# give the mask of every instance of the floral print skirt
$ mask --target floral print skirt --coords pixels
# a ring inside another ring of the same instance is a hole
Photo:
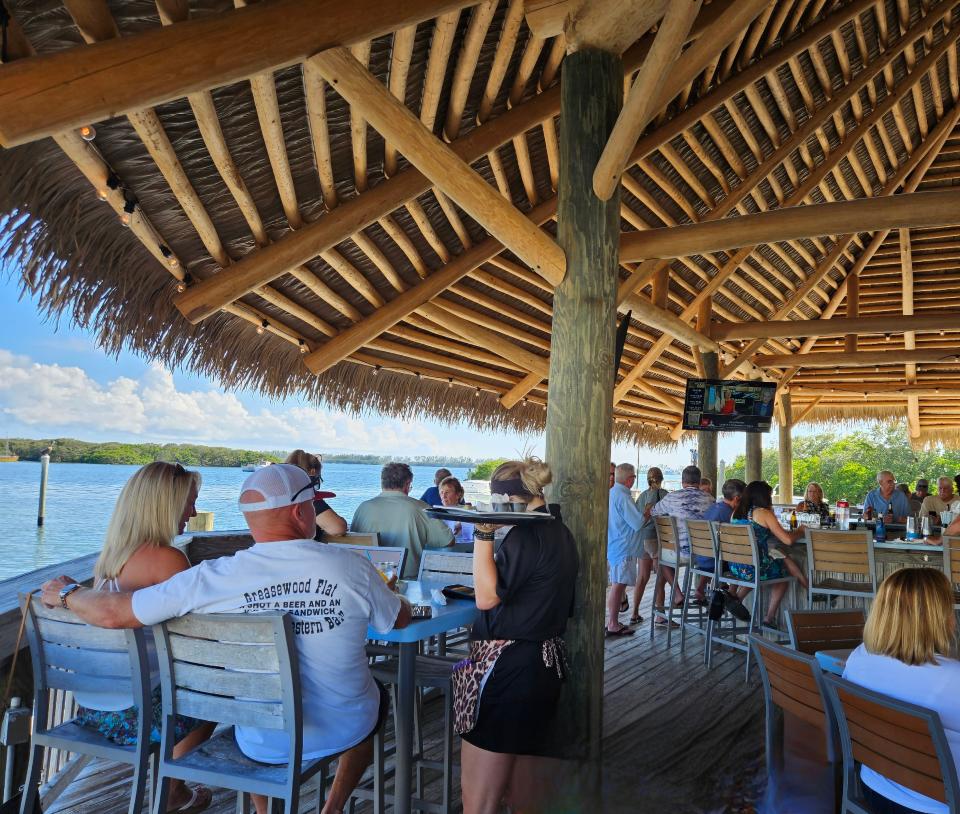
[[[75,722],[81,725],[95,730],[114,743],[125,746],[135,745],[137,741],[138,717],[138,710],[136,706],[116,711],[102,711],[79,706]],[[162,706],[160,686],[153,689],[151,696],[152,719],[150,731],[150,743],[159,743],[162,720]],[[175,720],[175,743],[205,722],[186,716],[177,716]]]

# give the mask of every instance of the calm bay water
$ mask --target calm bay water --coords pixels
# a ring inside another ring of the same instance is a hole
[[[117,498],[124,483],[139,466],[52,463],[49,470],[45,526],[38,529],[36,523],[39,496],[40,464],[34,462],[0,463],[0,519],[2,523],[0,550],[0,580],[99,550]],[[350,522],[357,505],[380,492],[380,465],[324,463],[322,489],[338,494],[328,503]],[[245,474],[238,468],[200,467],[203,483],[197,505],[198,510],[215,512],[215,530],[247,528],[236,503]],[[433,483],[434,467],[414,466],[413,496],[417,497]],[[456,478],[465,479],[466,468],[450,468]]]

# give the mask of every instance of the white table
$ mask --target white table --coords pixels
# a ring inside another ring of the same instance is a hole
[[[394,810],[397,814],[409,814],[411,807],[411,782],[413,747],[413,727],[415,711],[415,673],[418,643],[431,637],[472,624],[477,617],[477,608],[473,601],[448,599],[445,606],[433,604],[433,618],[412,621],[406,628],[383,633],[368,628],[368,639],[392,642],[399,644],[399,659],[397,693]],[[430,589],[444,587],[444,582],[405,582],[404,595],[413,604],[429,604],[431,600]]]

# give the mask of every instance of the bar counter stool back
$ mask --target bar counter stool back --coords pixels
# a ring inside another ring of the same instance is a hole
[[[698,606],[698,619],[694,622],[688,622],[691,591],[693,580],[702,577],[708,577],[712,595],[717,586],[716,562],[717,554],[716,523],[705,520],[684,519],[690,544],[690,561],[683,587],[684,599],[681,615],[681,652],[683,649],[688,628],[693,632],[705,636],[704,660],[706,663],[706,655],[712,630],[709,620],[705,620],[704,607]],[[696,557],[709,558],[713,564],[712,568],[698,566]]]
[[[960,785],[950,747],[940,717],[935,711],[877,693],[832,675],[824,674],[827,694],[835,714],[843,756],[843,793],[841,814],[872,814],[863,797],[859,766],[865,765],[892,781],[946,805],[949,814],[960,814]]]
[[[25,616],[25,626],[31,653],[34,682],[33,729],[28,770],[20,807],[21,814],[33,813],[43,762],[43,748],[56,749],[132,765],[134,770],[128,814],[138,814],[149,779],[149,764],[155,763],[158,747],[150,744],[153,712],[145,630],[111,630],[88,625],[67,609],[46,607],[35,595],[20,595]],[[124,746],[114,743],[94,729],[69,721],[56,726],[50,726],[49,693],[57,690],[71,692],[130,692],[138,709],[137,744]]]
[[[807,562],[809,587],[808,592],[809,605],[813,608],[814,596],[839,597],[860,597],[866,602],[875,598],[877,585],[874,556],[873,540],[869,530],[851,531],[838,531],[810,529],[808,533]],[[817,572],[830,572],[839,576],[816,576]]]

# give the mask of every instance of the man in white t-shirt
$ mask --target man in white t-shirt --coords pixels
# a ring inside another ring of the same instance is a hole
[[[323,810],[324,814],[340,811],[372,758],[372,736],[377,727],[382,693],[369,672],[365,650],[368,625],[380,633],[409,624],[410,606],[387,587],[374,565],[351,550],[314,542],[315,519],[312,484],[308,475],[296,466],[279,464],[257,470],[243,483],[239,504],[256,544],[232,556],[205,561],[155,586],[130,593],[108,593],[76,587],[64,576],[43,585],[43,600],[48,606],[63,605],[91,624],[113,628],[131,628],[149,625],[192,612],[257,612],[263,610],[285,610],[291,614],[299,659],[303,716],[303,759],[312,759],[342,752],[334,783]],[[236,727],[238,747],[251,759],[274,765],[288,761],[285,733],[248,727]],[[265,812],[265,798],[255,799],[258,814]]]

